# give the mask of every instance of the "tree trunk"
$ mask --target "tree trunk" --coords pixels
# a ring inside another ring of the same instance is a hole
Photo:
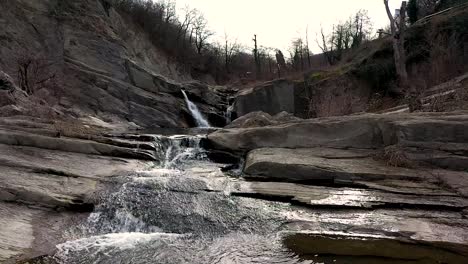
[[[393,44],[395,65],[398,79],[398,86],[399,86],[395,92],[399,95],[406,95],[408,102],[410,112],[421,109],[422,105],[414,85],[409,82],[408,74],[406,68],[406,57],[404,43],[404,37],[406,26],[406,12],[407,2],[403,0],[400,11],[400,15],[398,23],[398,31],[397,29],[395,20],[392,15],[388,6],[388,0],[384,0],[385,7],[389,18],[391,23],[391,28],[393,39]]]
[[[398,87],[393,92],[399,95],[403,95],[408,86],[408,77],[406,69],[406,65],[404,45],[404,33],[405,21],[406,3],[404,0],[402,3],[402,7],[400,13],[400,17],[398,25],[399,28],[397,30],[397,24],[389,8],[388,4],[388,0],[384,0],[385,6],[390,23],[391,31],[393,39],[392,38],[393,43],[394,57],[395,66],[398,80]]]

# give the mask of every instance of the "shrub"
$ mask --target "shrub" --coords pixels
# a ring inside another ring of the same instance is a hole
[[[413,167],[414,164],[408,158],[405,153],[403,148],[397,145],[393,145],[385,148],[383,152],[383,159],[386,163],[388,166],[399,167],[406,167],[408,168]]]
[[[52,68],[54,63],[42,57],[25,55],[19,58],[17,62],[18,66],[18,81],[19,87],[29,95],[33,94],[38,90],[42,88],[50,88],[56,86],[56,75]]]

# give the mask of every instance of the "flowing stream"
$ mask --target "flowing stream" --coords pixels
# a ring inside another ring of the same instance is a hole
[[[303,263],[316,264],[354,264],[417,263],[423,264],[443,263],[424,258],[420,261],[416,258],[410,261],[397,257],[372,257],[375,252],[381,254],[383,248],[391,248],[412,258],[415,251],[424,256],[432,254],[444,259],[446,252],[438,252],[434,248],[422,249],[414,245],[401,245],[390,240],[360,240],[318,236],[318,238],[307,239],[287,228],[306,222],[329,229],[342,230],[341,224],[335,227],[330,224],[314,222],[312,215],[317,212],[296,207],[287,202],[237,195],[236,191],[249,184],[231,172],[221,172],[224,165],[215,163],[207,159],[207,153],[200,145],[205,135],[154,135],[155,154],[160,161],[145,169],[119,178],[119,184],[96,197],[96,206],[85,222],[65,231],[67,242],[57,245],[56,255],[32,263],[87,264],[171,264],[175,263],[226,264],[274,263],[299,264]],[[352,217],[353,222],[364,220]]]
[[[199,110],[197,106],[192,102],[189,99],[187,95],[184,90],[180,90],[183,94],[188,108],[197,125],[197,127],[203,128],[207,128],[211,127],[209,123]]]
[[[312,263],[302,261],[283,247],[278,230],[284,217],[279,213],[287,208],[283,204],[230,195],[229,183],[237,180],[222,173],[220,169],[221,165],[207,160],[205,151],[200,147],[201,135],[179,135],[167,136],[157,135],[154,143],[158,150],[156,154],[162,161],[149,168],[124,177],[122,186],[103,194],[95,210],[82,225],[67,231],[68,242],[58,245],[58,251],[53,258],[55,262],[67,264],[82,263],[157,263],[161,264],[168,263]]]

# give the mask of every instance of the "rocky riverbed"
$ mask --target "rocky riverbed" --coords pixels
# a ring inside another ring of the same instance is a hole
[[[312,120],[290,120],[264,127],[236,128],[214,131],[147,131],[143,133],[117,133],[103,132],[87,137],[56,136],[47,123],[26,119],[2,119],[0,136],[1,158],[1,228],[0,257],[5,264],[33,258],[36,263],[129,263],[300,263],[464,263],[468,255],[468,239],[467,200],[468,174],[462,161],[466,158],[466,112],[448,114],[368,115]],[[390,164],[388,159],[393,152],[403,164]],[[398,156],[393,150],[398,145]]]

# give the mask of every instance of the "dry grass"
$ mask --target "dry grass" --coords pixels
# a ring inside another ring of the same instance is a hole
[[[456,107],[461,110],[465,110],[468,109],[468,84],[467,87],[457,90],[457,91],[454,96],[455,100]]]
[[[397,145],[393,145],[386,147],[383,151],[383,155],[379,158],[384,160],[388,166],[397,167],[411,168],[415,166],[414,165],[412,161],[407,157],[402,147]]]
[[[459,110],[468,110],[468,87],[465,88],[461,88],[457,90],[452,94],[448,96],[440,96],[432,98],[429,102],[426,110],[432,112],[445,112]]]

